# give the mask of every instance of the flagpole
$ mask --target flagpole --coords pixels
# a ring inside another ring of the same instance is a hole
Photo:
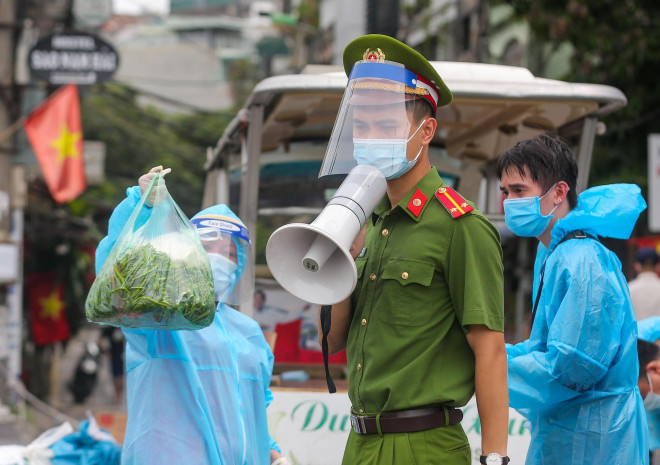
[[[18,130],[24,125],[27,119],[27,116],[23,116],[20,118],[0,133],[0,144],[1,144],[10,137]]]

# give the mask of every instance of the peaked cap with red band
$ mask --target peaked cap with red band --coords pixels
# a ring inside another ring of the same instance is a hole
[[[360,61],[381,62],[387,61],[398,63],[416,75],[416,95],[427,100],[433,106],[434,112],[439,107],[449,104],[453,97],[451,92],[444,83],[435,69],[421,54],[405,44],[391,37],[377,34],[370,34],[359,37],[346,46],[343,56],[343,63],[346,74],[350,77],[355,63]],[[407,90],[406,93],[413,93]]]

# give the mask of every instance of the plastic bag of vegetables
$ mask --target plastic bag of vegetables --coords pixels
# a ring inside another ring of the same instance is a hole
[[[132,213],[91,287],[85,305],[86,315],[89,321],[123,327],[160,329],[199,329],[210,325],[214,317],[215,309],[213,280],[208,257],[194,228],[186,216],[175,203],[158,172]],[[150,198],[154,206],[144,208]]]

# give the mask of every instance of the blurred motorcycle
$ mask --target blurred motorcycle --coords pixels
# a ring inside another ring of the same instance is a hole
[[[97,343],[89,341],[85,343],[85,349],[76,366],[73,379],[68,383],[68,387],[73,395],[75,404],[82,404],[92,392],[97,382],[98,374],[100,365],[101,351]]]

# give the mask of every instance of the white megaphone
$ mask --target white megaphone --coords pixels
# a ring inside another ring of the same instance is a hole
[[[352,243],[386,191],[386,181],[384,175],[376,168],[366,165],[359,165],[353,168],[319,216],[310,224],[292,223],[279,228],[270,236],[266,249],[266,260],[273,276],[284,289],[303,300],[315,304],[328,305],[340,302],[351,294],[357,282],[357,269],[349,250]]]

